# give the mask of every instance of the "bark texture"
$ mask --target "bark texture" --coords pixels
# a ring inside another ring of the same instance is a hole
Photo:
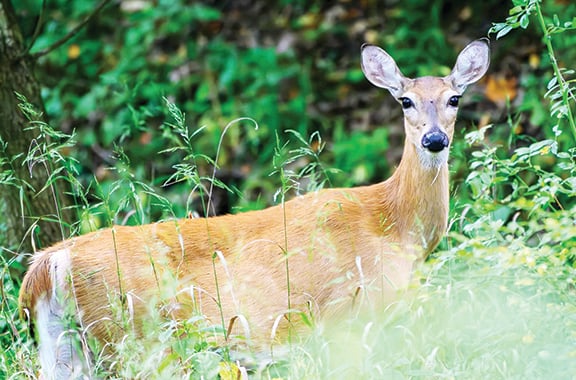
[[[50,176],[45,165],[24,165],[24,158],[33,145],[38,133],[34,130],[27,130],[31,123],[18,107],[20,102],[15,93],[23,94],[34,107],[45,115],[39,84],[35,78],[33,69],[34,61],[27,52],[23,37],[17,22],[10,0],[0,0],[0,136],[5,144],[5,149],[0,149],[5,162],[0,168],[0,174],[4,172],[4,181],[0,180],[0,211],[3,216],[0,226],[0,247],[4,246],[17,252],[30,252],[34,248],[48,245],[63,238],[62,223],[67,217],[62,215],[65,199],[64,183],[57,182],[43,190]],[[6,180],[8,173],[12,179]],[[58,201],[54,201],[57,194]]]

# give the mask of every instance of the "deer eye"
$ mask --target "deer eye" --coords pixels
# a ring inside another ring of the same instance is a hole
[[[398,99],[401,101],[402,107],[403,109],[407,109],[413,106],[413,103],[409,98],[403,97]]]
[[[453,107],[457,107],[459,103],[460,96],[454,96],[450,97],[450,98],[448,102],[448,106],[449,105]]]

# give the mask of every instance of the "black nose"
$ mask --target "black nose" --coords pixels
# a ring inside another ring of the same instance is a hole
[[[438,129],[432,130],[424,135],[421,142],[422,146],[432,152],[439,152],[448,147],[449,143],[448,136],[443,132]]]

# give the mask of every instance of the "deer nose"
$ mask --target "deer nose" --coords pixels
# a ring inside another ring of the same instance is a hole
[[[421,142],[422,146],[432,152],[439,152],[448,147],[449,143],[448,136],[438,128],[434,128],[426,133],[423,137]]]

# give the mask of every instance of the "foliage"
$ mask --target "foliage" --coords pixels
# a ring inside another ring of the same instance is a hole
[[[526,29],[530,23],[530,17],[533,13],[541,31],[554,74],[546,86],[548,90],[545,95],[551,102],[551,115],[559,119],[559,123],[554,125],[552,129],[558,137],[563,132],[559,124],[562,119],[569,125],[574,139],[576,139],[576,122],[573,114],[573,110],[576,100],[574,93],[576,80],[566,78],[575,74],[574,70],[559,67],[553,45],[553,37],[561,34],[564,38],[566,33],[576,29],[576,16],[567,21],[561,22],[557,12],[550,19],[545,18],[543,6],[539,0],[520,0],[515,2],[515,6],[509,11],[510,15],[505,22],[495,24],[491,30],[496,33],[496,38],[501,38],[515,28]],[[575,5],[571,4],[572,11]],[[561,38],[556,38],[555,43]]]
[[[406,1],[383,8],[376,2],[251,2],[245,7],[215,2],[158,1],[118,2],[68,44],[40,60],[38,71],[51,124],[37,123],[31,113],[31,127],[39,130],[38,150],[29,156],[30,162],[50,166],[51,180],[71,182],[79,222],[70,228],[73,235],[115,224],[138,224],[196,213],[206,214],[243,211],[281,202],[287,197],[326,186],[350,186],[378,181],[390,173],[402,147],[398,106],[364,82],[358,63],[358,47],[365,41],[385,45],[407,75],[448,74],[460,39],[471,40],[489,21],[502,20],[491,28],[496,37],[492,73],[464,99],[459,124],[479,126],[470,132],[458,131],[453,150],[454,183],[450,234],[419,274],[420,283],[389,308],[352,313],[337,325],[317,326],[308,342],[289,347],[287,353],[264,358],[253,352],[242,353],[242,365],[234,364],[234,353],[213,344],[213,337],[226,335],[221,326],[210,326],[200,315],[176,324],[152,313],[147,340],[128,335],[113,359],[103,355],[96,361],[103,375],[120,378],[225,377],[238,373],[269,378],[320,378],[350,376],[362,378],[563,378],[576,376],[574,288],[576,280],[576,166],[573,71],[567,65],[576,60],[574,26],[575,4],[558,1],[514,0],[509,15],[497,0],[473,5],[448,5],[441,2]],[[0,378],[35,377],[37,362],[27,329],[17,318],[16,298],[23,261],[5,246],[2,254],[0,336],[4,353],[0,357]],[[90,2],[47,1],[46,22],[31,51],[50,45],[92,10]],[[39,0],[15,3],[22,26],[31,43]],[[10,171],[10,158],[0,154],[0,180],[21,191],[26,185]],[[23,100],[24,111],[34,109]]]

